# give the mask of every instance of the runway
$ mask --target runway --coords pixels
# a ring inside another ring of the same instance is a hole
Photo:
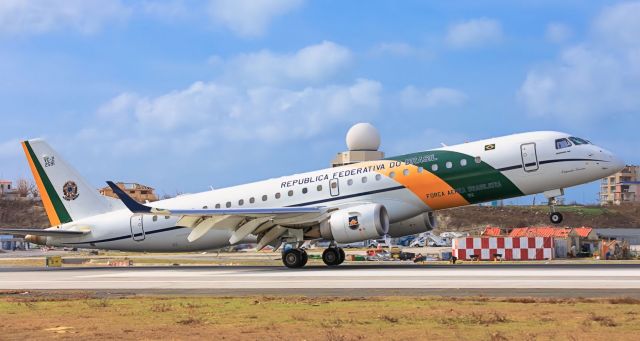
[[[124,292],[164,292],[186,293],[193,291],[199,293],[274,293],[327,294],[344,292],[354,294],[367,292],[376,293],[432,293],[445,292],[480,293],[555,292],[592,294],[640,296],[640,265],[516,265],[442,266],[368,266],[348,265],[332,268],[318,266],[299,269],[263,266],[257,267],[242,266],[232,267],[156,267],[110,268],[13,269],[7,268],[0,269],[0,289],[33,290],[116,290]]]

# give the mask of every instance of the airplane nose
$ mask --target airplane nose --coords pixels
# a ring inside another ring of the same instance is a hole
[[[626,166],[625,161],[615,155],[611,152],[607,150],[603,149],[599,147],[596,147],[600,153],[602,160],[607,160],[608,162],[606,166],[605,165],[606,169],[611,171],[614,173],[621,171]]]
[[[626,165],[624,161],[620,158],[612,154],[611,153],[612,161],[612,168],[617,172],[621,171]]]

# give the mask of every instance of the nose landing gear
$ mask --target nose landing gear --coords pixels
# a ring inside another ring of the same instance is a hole
[[[556,224],[560,224],[563,220],[563,215],[560,213],[556,211],[555,206],[557,202],[555,198],[551,198],[549,199],[550,219],[551,223]]]
[[[550,221],[554,224],[560,224],[563,220],[563,216],[561,213],[557,212],[552,212],[550,215]]]
[[[547,191],[543,193],[547,198],[550,212],[549,220],[554,224],[558,224],[562,223],[563,219],[563,215],[561,213],[557,212],[555,206],[557,205],[557,201],[556,197],[564,195],[564,189],[558,189],[557,190]]]

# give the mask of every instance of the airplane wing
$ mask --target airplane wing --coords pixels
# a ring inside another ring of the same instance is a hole
[[[89,233],[89,231],[63,230],[55,229],[56,230],[44,229],[9,229],[1,228],[0,233],[4,233],[16,235],[29,235],[44,236],[67,237],[77,237]]]
[[[231,245],[235,244],[250,234],[258,234],[258,250],[262,248],[279,238],[289,229],[299,229],[316,224],[328,218],[328,213],[337,209],[319,206],[305,207],[248,208],[218,209],[176,209],[152,207],[138,203],[111,181],[106,181],[109,186],[129,210],[135,214],[143,214],[173,216],[181,217],[178,223],[181,226],[189,227],[193,229],[188,238],[191,243],[203,236],[213,228],[234,226],[234,232],[229,241]]]

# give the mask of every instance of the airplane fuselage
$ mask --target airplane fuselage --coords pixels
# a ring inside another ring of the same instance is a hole
[[[608,151],[579,139],[570,141],[570,135],[557,132],[531,132],[500,137],[360,163],[287,176],[153,202],[148,206],[197,209],[322,206],[341,208],[360,204],[375,203],[383,205],[387,210],[391,227],[389,233],[394,236],[418,233],[424,231],[403,227],[403,222],[426,212],[556,190],[594,181],[612,174],[625,165]],[[45,237],[48,245],[139,251],[157,251],[161,252],[206,250],[228,246],[233,227],[212,229],[196,241],[190,242],[186,239],[192,229],[180,226],[178,218],[171,216],[133,214],[123,206],[121,209],[64,224],[60,228],[90,227],[91,233],[79,237],[67,238]]]

